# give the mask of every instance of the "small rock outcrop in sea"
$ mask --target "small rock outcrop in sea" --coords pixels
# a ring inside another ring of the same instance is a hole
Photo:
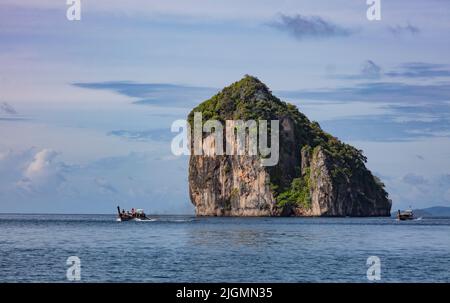
[[[391,202],[382,182],[365,167],[366,158],[361,151],[341,141],[322,130],[317,122],[312,122],[293,105],[282,101],[273,95],[267,87],[255,77],[245,75],[243,79],[225,88],[216,95],[194,108],[188,116],[189,123],[193,126],[194,112],[202,112],[203,122],[209,119],[215,119],[220,121],[233,120],[279,120],[279,160],[276,166],[261,166],[261,155],[215,155],[212,134],[203,134],[203,149],[207,152],[202,155],[195,155],[191,152],[189,167],[189,182],[190,198],[196,209],[196,214],[200,216],[390,216]]]

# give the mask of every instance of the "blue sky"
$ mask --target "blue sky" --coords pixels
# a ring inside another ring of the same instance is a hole
[[[117,203],[125,207],[142,207],[153,213],[194,213],[187,193],[187,156],[175,157],[170,152],[171,122],[185,117],[190,108],[246,74],[257,76],[278,96],[297,105],[299,109],[339,138],[364,150],[368,158],[368,167],[384,181],[396,208],[450,205],[450,43],[449,2],[440,0],[420,1],[381,1],[381,21],[367,21],[365,1],[271,1],[267,0],[233,1],[183,0],[151,1],[81,1],[81,21],[67,21],[66,16],[67,3],[61,0],[21,1],[3,0],[0,4],[0,212],[112,213]]]

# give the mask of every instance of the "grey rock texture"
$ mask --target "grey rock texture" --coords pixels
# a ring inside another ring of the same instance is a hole
[[[188,118],[191,123],[193,112],[200,111],[203,115],[203,121],[213,118],[223,121],[233,119],[249,120],[276,119],[280,120],[280,155],[278,165],[270,167],[261,166],[261,156],[239,155],[215,155],[215,137],[211,134],[205,134],[203,140],[204,155],[191,155],[189,163],[189,189],[191,201],[196,206],[196,214],[200,216],[390,216],[391,203],[382,183],[365,166],[365,158],[360,151],[323,131],[317,123],[309,121],[296,107],[280,100],[272,95],[266,86],[254,77],[247,76],[241,80],[231,85],[215,96],[194,108]]]

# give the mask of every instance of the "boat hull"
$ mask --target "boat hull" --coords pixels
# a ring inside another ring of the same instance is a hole
[[[141,208],[136,210],[136,212],[133,208],[131,213],[127,211],[123,210],[121,211],[119,206],[117,206],[118,215],[117,216],[116,221],[118,222],[131,221],[155,221],[152,219],[148,218]]]
[[[412,216],[397,216],[397,219],[403,221],[412,220],[415,218]]]
[[[150,221],[154,221],[157,219],[145,218],[117,218],[116,221],[119,222],[136,221],[134,222]]]
[[[398,210],[397,215],[397,219],[402,221],[411,220],[415,219],[415,218],[414,214],[412,210],[408,210],[402,211]]]

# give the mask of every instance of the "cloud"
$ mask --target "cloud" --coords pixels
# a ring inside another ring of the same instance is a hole
[[[361,79],[378,79],[384,76],[395,78],[427,78],[450,77],[450,67],[445,64],[440,64],[420,62],[409,62],[398,65],[398,69],[383,73],[381,67],[371,60],[364,61],[358,74],[350,75],[332,75],[333,78],[354,80]]]
[[[0,117],[0,121],[21,121],[26,120],[25,118],[9,117]]]
[[[398,82],[377,82],[358,83],[352,86],[315,90],[287,91],[277,91],[275,94],[294,103],[298,100],[320,100],[338,102],[376,102],[383,109],[381,113],[373,114],[369,113],[357,116],[352,116],[351,112],[346,116],[338,118],[330,117],[320,122],[323,127],[337,136],[346,140],[381,141],[408,141],[426,137],[450,137],[450,105],[444,101],[450,100],[450,83],[438,83],[433,85],[413,84]],[[139,98],[144,98],[150,95],[158,94],[160,98],[158,102],[153,100],[153,104],[176,104],[169,100],[173,95],[182,96],[186,87],[173,84],[149,84],[123,81],[124,82],[102,82],[78,84],[84,87],[94,89],[106,89],[116,91],[122,94]],[[109,132],[108,136],[114,136],[133,141],[152,141],[169,142],[173,137],[168,126],[167,129],[151,129],[147,130],[117,129]],[[366,60],[362,65],[359,74],[352,77],[368,79],[376,78],[381,73],[381,67],[372,60]],[[201,98],[192,98],[192,103],[197,103],[201,100],[208,98],[214,93],[214,89],[207,93]],[[166,103],[159,101],[168,99]],[[187,88],[193,90],[193,86]]]
[[[127,155],[103,158],[89,164],[73,175],[72,179],[74,184],[86,184],[80,195],[86,196],[86,200],[93,200],[96,196],[100,200],[104,199],[103,194],[114,194],[114,200],[120,202],[120,206],[127,208],[136,207],[142,207],[152,212],[165,213],[192,213],[193,208],[189,201],[186,177],[188,158],[184,157],[171,158],[164,161],[164,157],[172,157],[169,149],[166,153],[162,154],[133,152]],[[95,190],[88,181],[86,175],[91,179],[95,175]],[[116,206],[113,201],[108,201],[112,210]]]
[[[446,138],[450,137],[450,104],[446,103],[430,103],[405,105],[397,103],[385,104],[380,106],[381,113],[351,115],[334,118],[332,117],[320,122],[321,126],[340,138],[346,140],[371,141],[383,141],[387,142],[400,141],[409,141],[426,138]]]
[[[0,153],[0,200],[2,200],[2,195],[13,195],[17,200],[17,195],[25,196],[29,201],[30,197],[43,196],[57,192],[65,182],[64,172],[67,165],[54,159],[60,154],[50,149],[43,149],[31,148],[23,151],[18,151],[8,150]]]
[[[186,176],[188,157],[174,157],[170,154],[170,150],[162,152],[153,151],[144,153],[133,152],[129,154],[113,157],[101,158],[95,161],[76,165],[68,164],[57,159],[63,155],[49,149],[40,149],[33,148],[22,151],[0,150],[0,206],[3,211],[20,212],[110,213],[114,211],[118,203],[125,208],[142,207],[154,213],[193,213],[193,207],[189,200]]]
[[[402,179],[403,182],[408,185],[403,189],[405,190],[404,197],[410,200],[409,204],[414,205],[415,203],[424,202],[430,206],[435,206],[444,204],[449,205],[450,201],[449,196],[450,176],[449,174],[433,175],[426,177],[421,175],[415,174],[406,174]]]
[[[395,204],[394,209],[399,208],[405,208],[407,207],[420,208],[441,205],[450,206],[449,187],[449,183],[444,183],[445,177],[447,175],[430,175],[426,176],[414,173],[408,173],[402,177],[393,179],[388,181],[388,190]]]
[[[365,60],[361,65],[361,67],[359,73],[355,74],[345,75],[334,75],[330,76],[333,78],[340,79],[354,80],[367,79],[378,79],[382,76],[381,75],[382,68],[373,61],[371,60]]]
[[[438,184],[445,186],[450,189],[450,172],[449,174],[445,174],[440,176]]]
[[[373,62],[372,60],[366,60],[363,64],[361,70],[361,75],[367,78],[379,78],[381,73],[381,67]]]
[[[353,86],[327,89],[288,91],[279,91],[280,97],[291,98],[332,101],[362,101],[375,102],[398,103],[405,102],[409,104],[412,102],[445,102],[450,100],[450,82],[443,82],[432,84],[412,84],[400,82],[369,82],[365,83],[359,83]]]
[[[16,184],[20,189],[30,193],[41,192],[45,193],[50,191],[57,190],[62,183],[66,181],[61,172],[61,164],[54,161],[59,153],[50,149],[41,149],[33,157],[33,158],[25,168],[23,176]]]
[[[58,153],[50,149],[44,149],[38,152],[37,152],[32,161],[26,169],[25,172],[25,176],[29,178],[31,178],[44,174],[51,166],[54,159],[58,154]]]
[[[128,140],[139,141],[146,141],[150,140],[155,141],[162,141],[167,142],[171,140],[174,136],[174,135],[169,128],[164,128],[162,129],[157,129],[142,131],[119,130],[115,130],[108,133],[107,135],[120,137]]]
[[[418,84],[399,82],[378,81],[374,82],[359,83],[352,86],[303,90],[275,91],[281,97],[291,99],[303,99],[348,102],[355,101],[392,103],[431,102],[450,101],[450,82],[441,82],[433,84]],[[173,84],[137,83],[126,81],[117,81],[115,82],[74,83],[74,86],[92,89],[110,90],[129,97],[136,98],[135,104],[151,104],[161,106],[176,106],[189,107],[211,97],[219,90],[212,88],[186,86]],[[338,77],[356,79],[378,79],[382,73],[381,67],[372,60],[367,60],[362,64],[360,74],[337,76]],[[137,139],[142,139],[156,135],[148,133],[137,134],[126,130],[117,130],[109,134]],[[424,64],[410,64],[403,64],[404,67],[425,69]],[[391,71],[388,76],[395,76]]]
[[[411,62],[409,63],[405,63],[401,65],[399,70],[395,71],[387,72],[386,75],[392,77],[415,78],[427,78],[446,77],[450,77],[450,69],[448,65],[442,64],[438,64],[419,62]]]
[[[303,16],[299,14],[292,16],[281,14],[278,20],[269,24],[272,27],[288,33],[295,38],[299,40],[306,38],[326,38],[344,36],[349,36],[352,32],[345,28],[324,19],[318,16]]]
[[[2,112],[11,115],[16,115],[18,114],[16,110],[9,104],[5,102],[1,102],[3,103],[0,103],[0,113]]]
[[[188,107],[208,98],[219,91],[213,88],[203,87],[188,86],[173,84],[147,83],[139,83],[128,81],[111,81],[109,82],[72,83],[74,86],[83,88],[99,90],[107,90],[115,92],[119,94],[137,99],[132,103],[141,104],[167,106],[184,106]]]
[[[415,35],[421,32],[419,28],[408,23],[408,24],[404,26],[400,25],[390,26],[388,27],[388,31],[397,36],[406,34]]]
[[[27,166],[28,166],[36,151],[35,149],[30,149],[23,151],[19,152],[9,149],[4,151],[0,152],[0,193],[6,191],[6,187],[10,184],[16,182],[18,179],[23,178],[23,173]]]
[[[13,106],[6,102],[2,102],[1,104],[0,102],[0,121],[22,121],[27,119],[19,114]]]
[[[325,129],[341,139],[346,140],[386,142],[412,141],[425,138],[441,137],[450,138],[450,124],[448,120],[440,120],[432,122],[408,121],[406,122],[398,121],[395,115],[372,115],[342,118],[320,121],[321,126]]]
[[[95,184],[97,185],[99,189],[102,194],[117,194],[118,192],[119,191],[106,180],[102,178],[96,178],[95,180]]]
[[[421,185],[429,183],[428,182],[426,178],[420,175],[415,174],[411,173],[409,173],[402,178],[403,182],[404,182],[410,185],[416,186]]]

